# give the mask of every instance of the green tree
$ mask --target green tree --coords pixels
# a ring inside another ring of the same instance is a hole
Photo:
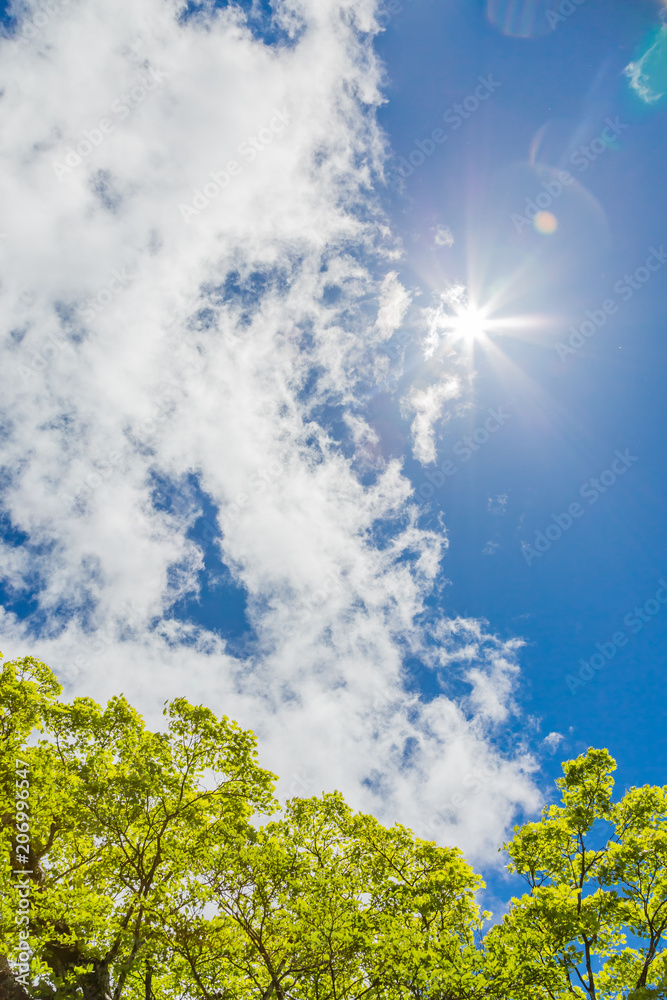
[[[232,1000],[356,1000],[365,996],[423,999],[465,997],[477,971],[475,941],[482,919],[474,896],[483,884],[456,849],[436,847],[397,825],[388,830],[370,816],[353,813],[338,793],[288,803],[279,819],[257,829],[250,822],[252,814],[274,810],[273,775],[257,766],[254,735],[180,698],[166,706],[167,731],[152,733],[124,698],[113,698],[103,710],[87,697],[63,703],[59,685],[44,663],[29,658],[4,664],[0,678],[0,725],[6,738],[0,754],[4,824],[0,950],[5,954],[5,996],[25,1000],[16,974],[14,913],[19,899],[15,871],[20,827],[14,811],[18,760],[28,777],[30,814],[27,867],[31,884],[31,930],[34,953],[28,992],[41,1000]]]
[[[152,964],[164,958],[160,928],[163,914],[177,905],[185,871],[196,877],[212,849],[235,851],[246,838],[251,814],[274,809],[273,775],[258,766],[254,735],[208,710],[178,698],[166,707],[167,731],[151,734],[136,711],[121,697],[112,699],[104,710],[85,697],[68,704],[57,700],[61,690],[47,666],[31,658],[4,664],[0,680],[0,724],[5,739],[0,750],[0,776],[2,800],[2,887],[0,951],[8,989],[18,990],[17,977],[7,980],[8,960],[16,948],[15,915],[19,908],[19,881],[13,873],[22,869],[15,798],[21,781],[29,787],[29,847],[25,865],[31,885],[30,906],[34,974],[28,992],[43,999],[73,997],[83,1000],[119,1000],[139,975],[149,999]],[[40,738],[29,739],[36,729]]]
[[[665,946],[667,935],[667,788],[631,788],[618,802],[612,802],[614,761],[606,750],[589,749],[586,753],[563,764],[564,777],[556,782],[562,793],[561,804],[544,808],[542,821],[515,827],[515,837],[508,846],[510,869],[523,877],[530,887],[530,893],[514,901],[507,918],[486,937],[487,963],[515,968],[517,985],[529,984],[532,970],[533,985],[527,987],[528,995],[539,997],[571,997],[610,1000],[623,996],[635,1000],[667,996],[667,970]]]
[[[274,775],[259,766],[254,734],[181,698],[166,704],[164,729],[153,733],[121,695],[102,708],[86,697],[64,702],[59,684],[47,666],[29,657],[2,665],[0,681],[0,1000],[364,1000],[601,1000],[667,998],[667,788],[631,788],[618,802],[612,802],[614,762],[606,750],[593,750],[563,765],[561,804],[546,807],[541,821],[518,826],[509,846],[510,869],[525,879],[530,889],[484,937],[477,897],[484,884],[457,850],[420,839],[402,825],[384,826],[371,816],[352,812],[339,793],[289,801],[275,819],[256,827],[257,815],[275,813]],[[16,919],[27,922],[24,883],[29,883],[31,964],[26,974]]]
[[[387,829],[371,816],[353,813],[338,793],[287,803],[282,818],[258,830],[256,837],[235,855],[214,851],[204,885],[188,887],[188,899],[198,898],[197,912],[177,919],[173,938],[178,959],[172,971],[178,982],[191,981],[205,998],[249,998],[358,1000],[367,996],[394,998],[463,997],[474,976],[476,958],[475,935],[483,920],[474,896],[483,883],[455,848],[442,848],[418,838],[400,824]],[[213,906],[215,911],[206,919],[202,911]]]

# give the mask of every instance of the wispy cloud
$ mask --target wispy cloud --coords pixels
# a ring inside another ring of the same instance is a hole
[[[565,738],[563,735],[557,732],[550,732],[543,740],[544,745],[545,745],[550,753],[555,753]]]
[[[503,515],[506,513],[508,500],[509,498],[507,494],[501,494],[491,497],[489,497],[487,501],[487,508],[490,513],[498,515]]]
[[[643,101],[648,104],[654,104],[663,97],[667,88],[667,25],[663,25],[660,29],[654,42],[639,59],[628,64],[624,72],[629,81],[632,88]]]
[[[434,237],[434,245],[440,247],[444,246],[449,247],[453,246],[455,241],[453,234],[448,226],[440,225],[436,227]]]
[[[489,637],[480,623],[448,623],[425,608],[439,575],[446,536],[422,529],[400,461],[383,455],[380,435],[358,403],[358,380],[378,376],[378,349],[402,322],[411,298],[395,272],[399,250],[372,192],[384,169],[385,141],[375,121],[383,72],[372,50],[373,0],[308,0],[278,4],[279,45],[256,36],[235,7],[183,19],[180,5],[154,0],[64,6],[29,42],[2,40],[2,130],[3,278],[0,299],[6,320],[0,347],[4,430],[2,505],[10,526],[0,557],[5,587],[37,608],[27,620],[5,609],[1,621],[4,654],[34,653],[56,666],[69,691],[104,698],[121,690],[157,720],[164,699],[177,693],[206,702],[258,731],[264,761],[289,781],[307,765],[313,791],[340,787],[355,805],[428,831],[429,815],[456,786],[458,775],[484,768],[496,776],[440,832],[489,856],[515,809],[537,806],[528,752],[498,756],[492,737],[513,716],[519,645]],[[223,631],[177,609],[201,594],[204,564],[213,548],[246,598],[252,642],[233,653]],[[165,74],[158,86],[67,174],[56,178],[52,165],[153,69]],[[427,464],[435,455],[434,429],[446,401],[457,397],[458,381],[450,377],[409,395],[416,455]],[[437,647],[436,669],[461,679],[467,694],[446,691],[427,702],[412,692],[404,662],[416,652],[428,662]],[[195,205],[196,191],[238,155],[239,144],[256,135],[262,147],[186,226],[179,205]],[[261,137],[277,108],[291,117],[284,133]],[[213,512],[206,541],[194,533],[204,497]],[[347,431],[349,450],[342,448],[332,413]],[[132,281],[110,280],[125,267]]]
[[[444,404],[461,396],[461,385],[458,378],[444,375],[439,380],[423,389],[413,388],[403,405],[406,412],[415,414],[411,426],[414,456],[420,463],[426,465],[436,460],[435,425],[442,418]]]

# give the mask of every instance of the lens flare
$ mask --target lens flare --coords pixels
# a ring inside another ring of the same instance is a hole
[[[459,343],[466,349],[472,348],[475,343],[486,341],[488,333],[492,332],[495,323],[490,317],[487,309],[478,307],[475,303],[463,298],[453,303],[450,298],[448,303],[453,312],[437,311],[437,326],[446,336],[447,342],[452,346]]]
[[[528,38],[543,36],[552,30],[549,15],[557,11],[559,0],[488,0],[487,7],[487,15],[490,22],[504,34],[511,37]]]
[[[454,328],[463,339],[468,340],[475,340],[480,338],[486,333],[485,324],[486,317],[484,311],[477,308],[469,304],[457,317],[455,321],[456,324]]]
[[[552,235],[558,229],[558,221],[555,215],[547,210],[538,212],[533,221],[533,225],[536,231],[543,235]]]
[[[474,292],[470,293],[464,285],[454,285],[438,294],[439,304],[424,310],[424,317],[427,321],[428,333],[422,343],[422,358],[430,362],[457,355],[473,363],[475,357],[485,356],[493,363],[504,355],[505,349],[501,343],[504,339],[533,341],[541,336],[540,331],[552,324],[545,315],[524,313],[510,313],[511,287],[513,280],[509,278],[494,290],[487,288],[487,296]]]

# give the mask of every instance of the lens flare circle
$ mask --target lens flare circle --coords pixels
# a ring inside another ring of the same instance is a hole
[[[558,221],[555,215],[548,211],[539,211],[533,220],[533,225],[536,231],[543,235],[552,235],[558,228]]]

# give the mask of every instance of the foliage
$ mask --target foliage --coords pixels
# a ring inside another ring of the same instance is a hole
[[[196,878],[214,849],[233,849],[245,840],[251,813],[274,808],[272,774],[258,766],[254,735],[180,698],[165,707],[168,728],[162,733],[149,733],[137,712],[121,697],[112,699],[104,710],[85,697],[68,704],[57,700],[59,688],[46,665],[28,658],[4,665],[0,681],[0,723],[9,737],[0,750],[0,786],[2,797],[2,888],[0,950],[9,955],[15,949],[13,916],[18,906],[17,879],[11,877],[20,862],[15,809],[17,754],[25,765],[30,796],[30,845],[26,868],[31,874],[30,915],[34,949],[32,994],[39,998],[74,997],[120,1000],[130,974],[159,958],[162,939],[159,930],[164,914],[175,907],[185,872]],[[26,743],[34,727],[42,732],[39,740]]]
[[[546,806],[541,821],[518,826],[509,846],[510,870],[524,878],[530,889],[484,937],[477,897],[484,884],[457,850],[421,840],[400,824],[387,829],[371,816],[352,812],[338,792],[288,802],[277,817],[258,827],[257,817],[277,812],[273,774],[259,766],[254,734],[180,697],[165,706],[165,726],[153,733],[121,695],[102,708],[86,697],[64,702],[59,684],[47,666],[31,657],[3,664],[0,674],[0,883],[0,1000],[341,1000],[555,1000],[559,998],[649,1000],[667,997],[667,788],[632,788],[616,804],[612,800],[614,762],[606,750],[592,750],[563,765],[560,805]],[[29,882],[31,959],[29,978],[18,955],[16,917]]]
[[[387,830],[372,817],[352,813],[338,793],[287,803],[282,820],[268,824],[234,856],[219,850],[211,859],[196,918],[181,924],[176,935],[177,979],[196,982],[206,997],[254,998],[275,995],[277,1000],[325,997],[353,1000],[369,995],[391,998],[453,995],[471,975],[474,958],[474,932],[481,922],[474,896],[481,882],[457,851],[420,840],[399,824]],[[205,920],[201,909],[213,900],[216,914]]]
[[[667,932],[667,788],[632,788],[616,803],[612,802],[614,760],[606,750],[593,749],[563,765],[564,777],[557,782],[562,794],[562,803],[544,808],[542,821],[515,827],[515,837],[509,845],[510,871],[517,871],[529,885],[530,893],[515,901],[503,923],[487,936],[487,951],[501,957],[506,955],[543,976],[543,995],[610,1000],[624,996],[632,1000],[647,1000],[667,996],[667,966],[664,945]]]

